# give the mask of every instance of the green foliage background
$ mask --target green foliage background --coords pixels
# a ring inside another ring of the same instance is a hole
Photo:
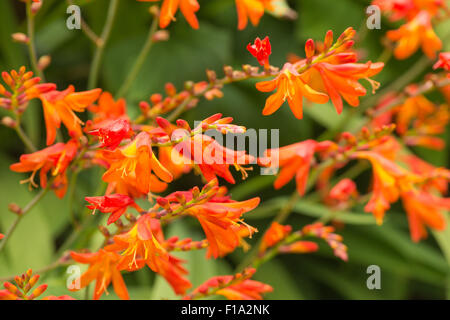
[[[423,298],[430,299],[450,297],[450,234],[448,230],[438,236],[443,252],[433,236],[418,244],[411,243],[405,214],[400,206],[393,206],[382,227],[376,226],[372,217],[360,207],[339,216],[346,225],[340,232],[349,248],[349,263],[338,261],[323,242],[318,254],[282,256],[262,266],[254,277],[273,286],[275,291],[266,298],[279,299],[408,299]],[[332,29],[337,37],[349,25],[365,33],[364,41],[356,46],[370,59],[375,60],[383,50],[381,39],[385,32],[395,26],[383,19],[381,30],[366,30],[365,25],[365,9],[367,1],[345,0],[298,0],[288,2],[300,14],[296,21],[280,20],[266,14],[257,28],[250,26],[238,32],[234,0],[200,0],[200,27],[198,31],[191,29],[181,16],[170,27],[170,41],[155,45],[127,97],[129,113],[132,117],[138,114],[138,103],[156,92],[163,92],[164,84],[169,81],[181,89],[185,80],[205,80],[205,70],[210,69],[222,74],[222,66],[229,65],[238,68],[244,63],[256,63],[244,47],[256,37],[270,36],[273,50],[271,64],[282,67],[288,53],[303,55],[303,44],[309,38],[322,39],[328,29]],[[188,112],[184,118],[191,123],[217,112],[234,117],[236,123],[251,128],[280,129],[280,145],[315,137],[336,125],[337,117],[332,105],[317,105],[307,109],[304,121],[295,120],[288,108],[282,108],[271,117],[262,117],[261,112],[266,96],[256,91],[252,81],[225,86],[223,98],[212,101],[201,101],[197,108]],[[51,193],[23,220],[0,258],[0,277],[21,273],[30,267],[37,270],[55,261],[58,251],[71,229],[68,199],[59,200]],[[36,22],[37,53],[52,55],[52,64],[46,71],[47,81],[57,83],[59,90],[73,83],[78,91],[85,89],[94,47],[80,30],[70,31],[65,26],[67,3],[59,0],[46,0]],[[115,93],[120,86],[146,38],[151,19],[147,11],[148,5],[131,0],[123,0],[120,4],[119,15],[106,50],[100,76],[100,88]],[[9,165],[17,160],[25,149],[12,130],[0,127],[0,177],[0,231],[5,231],[15,217],[6,209],[11,201],[24,206],[32,196],[25,185],[20,185],[21,175],[9,171]],[[273,177],[261,177],[256,170],[247,181],[230,187],[233,198],[238,200],[258,195],[266,202],[246,217],[249,223],[259,228],[261,235],[283,202],[294,189],[293,183],[276,193],[272,187]],[[16,0],[0,1],[0,70],[12,70],[28,64],[26,48],[10,40],[12,32],[25,31],[24,4]],[[232,273],[244,256],[241,249],[224,259],[205,261],[204,251],[179,255],[188,261],[191,279],[195,287],[213,275]],[[125,277],[132,298],[139,299],[175,298],[165,281],[145,269]],[[101,32],[109,0],[76,1],[82,8],[82,14],[97,34]],[[294,209],[288,222],[297,230],[323,214],[325,207],[306,199]],[[81,174],[76,192],[75,213],[81,215],[86,195],[95,195],[101,173],[91,169]],[[32,102],[26,113],[25,129],[37,145],[43,146],[45,136],[40,105]],[[385,87],[401,75],[421,57],[420,52],[404,62],[392,60],[377,78]],[[42,279],[49,284],[48,294],[66,295],[64,267],[43,275]],[[202,234],[196,221],[181,220],[174,224],[166,233],[200,239]],[[75,240],[75,247],[96,249],[103,239],[94,225]],[[366,268],[373,264],[380,265],[382,272],[382,290],[369,291],[366,286]],[[416,153],[435,165],[448,167],[449,157],[448,148],[442,152],[414,149]],[[185,190],[202,183],[196,175],[189,175],[175,183],[172,189]],[[367,172],[358,179],[358,185],[367,187],[371,175]],[[107,299],[116,298],[112,288]],[[74,297],[83,298],[83,292],[78,292]],[[449,28],[446,22],[439,32]],[[257,236],[249,242],[256,244]],[[449,141],[448,129],[445,138]]]

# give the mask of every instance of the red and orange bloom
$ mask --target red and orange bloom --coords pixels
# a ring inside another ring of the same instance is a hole
[[[334,200],[336,200],[340,202],[347,201],[352,197],[355,197],[357,194],[356,184],[350,179],[346,178],[337,183],[331,190],[329,194],[329,197]]]
[[[101,145],[98,147],[113,150],[117,148],[124,139],[130,138],[133,133],[130,123],[127,119],[120,119],[108,122],[104,125],[100,126],[96,126],[99,128],[88,132],[92,135],[98,136]]]
[[[66,172],[69,165],[76,156],[79,144],[76,140],[73,139],[65,144],[63,143],[58,143],[54,145],[38,151],[34,153],[22,155],[19,163],[12,164],[10,167],[11,170],[17,172],[32,172],[30,178],[22,181],[21,183],[29,182],[31,187],[37,187],[34,178],[37,172],[40,171],[40,184],[42,188],[46,188],[47,184],[47,173],[52,169],[51,173],[54,178],[52,188],[57,196],[61,198],[64,196],[67,189],[68,182]]]
[[[271,247],[278,243],[284,239],[291,233],[292,229],[292,227],[288,225],[282,225],[277,222],[273,222],[269,228],[265,233],[263,237],[263,239],[259,249],[260,252],[263,252],[267,250],[267,248]]]
[[[369,78],[379,73],[384,67],[384,63],[374,63],[368,62],[363,64],[352,62],[347,57],[344,59],[345,63],[338,63],[320,62],[315,65],[303,75],[305,82],[310,83],[312,88],[318,91],[327,93],[336,109],[339,115],[343,109],[343,98],[350,106],[355,107],[359,106],[359,97],[366,95],[367,91],[358,81],[360,79],[366,79],[372,84],[373,90],[377,89],[379,84]],[[339,60],[339,55],[335,55],[334,59]]]
[[[443,68],[446,72],[447,70],[447,77],[450,77],[450,52],[441,52],[439,55],[439,60],[434,64],[433,69]]]
[[[0,233],[0,240],[4,238],[4,235]]]
[[[118,253],[103,249],[101,249],[94,253],[83,253],[71,252],[71,257],[76,261],[83,264],[89,264],[89,267],[87,271],[81,275],[80,282],[80,287],[73,290],[77,290],[84,288],[93,281],[95,280],[96,284],[94,290],[93,299],[96,300],[100,299],[104,292],[108,293],[107,289],[111,282],[113,283],[114,290],[119,297],[124,300],[129,300],[129,295],[125,283],[119,270],[117,267],[121,257]]]
[[[323,104],[329,101],[328,96],[313,89],[303,80],[292,64],[286,63],[278,76],[274,80],[260,82],[255,85],[257,89],[262,92],[270,92],[276,89],[276,93],[272,94],[266,101],[263,111],[263,115],[271,115],[280,108],[283,103],[287,100],[290,108],[296,118],[302,119],[303,115],[303,97],[312,102]]]
[[[47,131],[47,145],[51,145],[55,141],[56,135],[56,130],[60,127],[61,121],[66,126],[71,136],[81,137],[82,133],[81,127],[82,121],[76,116],[74,112],[82,112],[97,100],[101,92],[101,89],[97,89],[81,92],[75,92],[74,86],[69,86],[66,90],[62,91],[55,90],[44,94],[39,95],[43,105],[45,122]]]
[[[93,210],[93,215],[97,209],[104,213],[111,213],[108,219],[107,223],[108,225],[118,220],[126,211],[129,207],[133,207],[139,212],[143,211],[134,201],[133,199],[126,195],[118,194],[113,194],[109,195],[94,197],[85,197],[85,200],[92,204],[86,207]]]
[[[106,161],[110,164],[109,168],[102,177],[104,181],[110,183],[125,183],[143,194],[149,193],[151,189],[151,185],[155,183],[161,183],[158,178],[165,182],[171,182],[173,178],[169,171],[161,165],[152,150],[152,144],[150,135],[146,132],[141,132],[128,144],[113,151],[103,151],[103,155]],[[152,170],[156,174],[152,175]]]
[[[258,25],[261,18],[264,14],[265,10],[272,11],[274,10],[273,3],[272,5],[273,0],[235,0],[236,4],[238,19],[238,29],[242,30],[246,28],[249,19],[254,26]]]
[[[161,227],[159,221],[147,214],[140,217],[133,228],[126,233],[118,235],[114,237],[114,244],[108,247],[109,250],[113,250],[122,251],[122,257],[118,266],[119,270],[127,270],[132,271],[140,269],[146,265],[153,271],[164,277],[172,287],[176,294],[183,294],[191,287],[191,283],[182,276],[187,275],[187,271],[182,265],[183,261],[169,254],[164,247],[164,239]]]
[[[197,297],[207,296],[212,294],[221,295],[230,300],[262,300],[262,294],[272,292],[273,288],[266,284],[250,279],[257,270],[253,268],[248,268],[241,274],[214,277],[208,280],[197,288],[190,294],[183,298],[188,300]]]
[[[418,241],[426,236],[425,225],[437,230],[443,230],[445,227],[445,221],[440,210],[449,209],[450,200],[436,197],[424,189],[421,189],[415,186],[427,181],[427,177],[420,176],[410,172],[396,165],[396,164],[374,152],[355,152],[355,157],[369,160],[372,165],[374,174],[373,189],[372,196],[364,211],[373,213],[378,223],[381,225],[385,211],[390,208],[390,204],[395,202],[401,197],[405,209],[407,214],[410,227],[411,237],[414,241]]]
[[[266,68],[270,67],[269,62],[269,56],[272,54],[270,41],[268,36],[266,36],[262,41],[258,36],[255,40],[253,46],[250,42],[247,46],[247,49],[258,61],[260,65],[265,67]]]
[[[407,214],[412,241],[417,242],[427,237],[427,232],[425,226],[429,227],[436,230],[443,230],[447,227],[441,210],[450,210],[450,198],[440,198],[422,190],[409,190],[401,193],[401,197],[403,205]]]
[[[192,28],[197,29],[199,28],[198,20],[195,14],[200,8],[200,6],[196,0],[163,0],[161,8],[159,24],[160,28],[166,28],[171,22],[176,20],[175,15],[179,8],[182,13]],[[144,2],[154,2],[160,0],[137,0]]]
[[[271,158],[278,154],[279,166],[282,168],[274,184],[275,189],[280,189],[295,177],[298,192],[302,197],[305,193],[310,169],[314,156],[315,152],[327,150],[335,145],[332,142],[328,141],[321,142],[319,143],[313,140],[305,140],[305,141],[286,146],[278,149],[270,149],[265,152],[265,157]]]
[[[426,11],[420,11],[416,16],[398,29],[389,31],[387,32],[387,36],[390,40],[398,42],[394,52],[394,54],[397,59],[405,59],[409,57],[421,47],[423,52],[431,59],[434,59],[437,51],[441,50],[442,46],[442,42],[441,41],[434,31],[431,22],[431,15]]]
[[[226,188],[220,188],[216,186],[206,193],[210,194],[207,199],[199,201],[197,204],[190,206],[185,209],[183,214],[187,214],[196,218],[201,225],[205,233],[208,243],[207,258],[213,257],[216,258],[221,257],[233,251],[237,247],[242,244],[242,236],[250,236],[258,230],[245,224],[241,219],[242,215],[254,209],[259,205],[260,199],[254,198],[244,201],[235,201],[226,196]],[[164,202],[171,203],[171,211],[175,210],[181,205],[180,198],[184,202],[189,202],[194,199],[193,191],[186,192],[176,192],[164,198]],[[246,228],[249,232],[244,232]],[[209,188],[208,184],[205,188]],[[216,179],[215,184],[218,184]]]
[[[217,178],[217,176],[224,178],[227,182],[235,184],[235,180],[229,169],[230,165],[233,165],[237,171],[240,171],[244,180],[248,175],[244,166],[245,165],[257,162],[254,157],[247,154],[245,150],[239,151],[234,151],[223,146],[210,136],[202,133],[209,130],[216,130],[222,133],[242,133],[246,131],[245,127],[235,125],[231,124],[233,119],[229,117],[223,119],[221,114],[215,114],[201,122],[197,127],[192,130],[189,126],[186,121],[180,120],[176,123],[180,124],[178,130],[174,130],[172,125],[166,120],[162,118],[157,118],[158,125],[167,133],[166,140],[177,141],[172,148],[171,153],[178,152],[182,157],[175,157],[171,156],[171,162],[175,165],[181,168],[188,166],[197,165],[207,181],[211,181]]]
[[[93,122],[96,124],[112,121],[120,119],[125,119],[129,120],[127,113],[126,105],[126,101],[123,99],[118,99],[116,102],[110,92],[102,92],[100,96],[96,105],[89,106],[88,110],[94,114]]]

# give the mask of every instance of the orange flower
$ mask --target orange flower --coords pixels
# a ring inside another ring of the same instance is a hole
[[[39,97],[42,101],[47,132],[47,145],[52,144],[55,140],[57,127],[58,129],[62,121],[69,131],[69,134],[78,137],[82,135],[81,127],[82,121],[76,116],[74,112],[81,112],[97,100],[101,92],[101,89],[96,89],[77,93],[72,85],[63,91],[59,91],[55,90],[41,95]]]
[[[372,212],[375,217],[378,224],[382,224],[385,212],[390,208],[390,204],[396,202],[400,196],[399,184],[403,184],[405,188],[407,184],[411,184],[414,180],[418,180],[419,177],[408,173],[408,172],[391,161],[374,152],[368,151],[355,152],[355,157],[361,159],[366,159],[371,162],[373,171],[373,188],[372,195],[368,203],[365,207],[365,212]]]
[[[331,190],[329,194],[330,198],[340,202],[344,202],[349,200],[351,196],[356,196],[357,194],[356,184],[350,179],[346,178],[338,182]]]
[[[133,271],[142,268],[146,265],[152,270],[165,278],[173,288],[176,294],[184,294],[191,286],[190,282],[182,276],[188,273],[181,265],[184,261],[168,254],[164,246],[164,239],[161,227],[159,221],[147,214],[140,217],[133,228],[126,233],[114,237],[114,244],[109,246],[107,250],[112,250],[123,251],[121,260],[118,266],[119,270],[126,270]]]
[[[158,156],[159,160],[168,171],[172,174],[174,179],[176,179],[183,175],[189,173],[193,167],[189,160],[184,158],[180,154],[175,148],[171,147],[160,147],[158,152]]]
[[[247,178],[247,168],[242,166],[256,162],[254,157],[247,154],[245,150],[239,151],[235,151],[225,147],[211,137],[202,133],[209,130],[217,130],[224,134],[229,133],[244,133],[247,128],[231,124],[233,118],[227,117],[222,119],[222,114],[216,114],[204,120],[195,128],[191,129],[186,121],[182,120],[178,120],[179,129],[175,131],[171,124],[166,120],[160,117],[156,119],[158,124],[167,133],[166,140],[171,141],[180,141],[173,146],[172,153],[176,151],[180,154],[180,157],[171,156],[170,161],[180,168],[184,168],[187,166],[197,165],[207,181],[211,181],[217,178],[217,176],[224,178],[227,182],[235,184],[235,180],[229,169],[230,165],[234,166],[236,170],[241,172],[243,179]]]
[[[262,252],[266,251],[266,249],[273,246],[281,241],[286,238],[286,236],[290,234],[292,230],[292,227],[288,225],[284,226],[280,224],[277,222],[273,222],[269,228],[264,234],[262,242],[260,246],[259,251]]]
[[[98,105],[92,105],[88,108],[90,112],[94,113],[94,117],[93,120],[94,124],[103,123],[101,122],[122,119],[124,118],[128,120],[126,108],[126,100],[122,99],[115,101],[111,93],[107,92],[102,92],[98,100]]]
[[[181,204],[180,201],[185,203],[195,200],[199,202],[186,207],[183,213],[188,214],[198,219],[203,229],[208,240],[208,245],[207,257],[212,257],[216,258],[221,257],[231,252],[242,243],[242,236],[251,236],[257,229],[247,225],[242,221],[241,216],[257,207],[260,201],[258,197],[239,202],[231,199],[225,195],[227,191],[226,188],[220,188],[215,186],[210,189],[211,185],[217,184],[217,180],[213,181],[204,188],[204,197],[194,199],[193,191],[183,192],[176,192],[164,198],[158,199],[160,203],[170,203],[170,212],[177,210]],[[244,232],[242,226],[245,226],[248,232]]]
[[[0,233],[0,240],[4,238],[4,235]]]
[[[444,132],[449,121],[450,117],[449,107],[445,104],[437,106],[422,95],[415,95],[405,100],[404,103],[396,108],[396,117],[397,133],[402,136],[407,145],[419,145],[437,150],[444,148],[445,142],[440,138],[434,136]],[[416,86],[410,86],[409,89],[413,95],[416,90]],[[412,129],[409,128],[412,123]]]
[[[52,174],[55,178],[52,187],[58,197],[62,198],[65,194],[68,184],[66,172],[69,165],[74,158],[79,147],[79,143],[75,140],[70,140],[67,144],[59,143],[31,154],[25,154],[20,157],[20,163],[11,164],[10,169],[16,172],[32,172],[30,178],[20,182],[22,183],[29,182],[31,187],[38,187],[34,181],[34,177],[40,169],[40,184],[43,189],[47,186],[47,173],[52,169]]]
[[[114,290],[119,297],[124,300],[128,300],[129,298],[128,292],[124,281],[120,272],[117,267],[120,260],[121,256],[115,252],[104,250],[106,249],[101,249],[97,252],[93,253],[81,253],[71,252],[71,257],[77,262],[90,265],[87,271],[81,275],[80,282],[80,288],[74,289],[75,291],[85,287],[94,280],[96,281],[93,298],[94,300],[98,300],[105,291],[108,294],[107,288],[112,281]]]
[[[160,15],[160,23],[159,21],[160,28],[166,28],[171,22],[176,20],[175,15],[178,9],[179,8],[188,22],[192,28],[197,29],[199,28],[199,24],[197,18],[195,14],[200,8],[200,6],[196,0],[163,0]],[[137,0],[143,2],[154,2],[160,0]]]
[[[221,295],[230,300],[262,300],[262,293],[272,292],[273,288],[266,284],[256,281],[250,279],[257,270],[253,268],[248,268],[241,274],[239,273],[233,276],[230,275],[213,277],[198,287],[189,295],[183,298],[188,300],[197,297],[207,296],[214,294]]]
[[[150,135],[146,132],[141,132],[128,144],[113,151],[103,151],[104,159],[109,162],[110,166],[103,176],[104,181],[110,183],[124,183],[131,186],[141,193],[146,194],[150,191],[151,185],[156,182],[160,183],[156,176],[165,182],[171,182],[173,178],[169,171],[163,167],[156,157],[152,150],[151,140]],[[155,175],[150,172],[154,171]]]
[[[390,40],[398,42],[394,52],[394,54],[397,59],[405,59],[412,55],[421,46],[422,50],[430,59],[434,59],[437,51],[441,50],[443,44],[434,31],[432,27],[430,14],[426,11],[420,11],[414,18],[396,30],[387,31],[387,36]]]
[[[450,199],[444,198],[439,198],[426,191],[426,183],[424,188],[417,188],[416,185],[422,185],[431,178],[436,179],[432,176],[420,176],[410,172],[396,165],[396,164],[374,152],[369,151],[365,152],[355,152],[355,158],[365,159],[369,160],[372,165],[374,174],[373,191],[372,196],[365,208],[365,212],[373,212],[378,224],[382,223],[384,212],[390,208],[390,204],[395,202],[401,197],[405,210],[407,214],[410,227],[411,237],[414,241],[418,241],[426,236],[425,224],[437,230],[443,230],[445,227],[445,221],[440,211],[440,209],[450,209]]]
[[[273,0],[235,0],[236,5],[238,17],[238,29],[241,30],[245,29],[247,25],[249,19],[254,26],[258,25],[261,18],[264,14],[265,9],[273,12],[274,8],[272,4]]]
[[[445,220],[440,210],[450,210],[450,198],[439,198],[434,196],[429,193],[422,190],[417,191],[415,190],[411,190],[402,193],[401,196],[404,208],[407,213],[410,231],[412,240],[416,242],[420,241],[422,239],[427,237],[427,232],[425,226],[429,227],[436,230],[444,230],[446,227]]]
[[[263,115],[268,115],[272,114],[280,108],[283,103],[287,100],[290,108],[296,118],[302,119],[303,115],[303,97],[313,102],[322,104],[328,102],[328,96],[313,89],[302,79],[292,64],[286,63],[278,76],[274,80],[260,82],[255,85],[257,89],[262,92],[270,92],[277,89],[276,93],[272,94],[266,101],[263,111]]]
[[[279,149],[270,149],[265,152],[265,157],[271,158],[278,153],[279,166],[282,168],[274,184],[275,189],[279,189],[288,183],[295,176],[298,194],[302,196],[306,193],[306,187],[312,160],[316,151],[320,151],[325,150],[334,145],[332,142],[328,141],[321,142],[319,143],[313,140],[305,140],[305,141],[286,146]]]
[[[349,60],[347,56],[344,61],[348,61],[338,63],[320,62],[315,65],[303,75],[304,79],[311,84],[312,88],[318,91],[327,93],[336,109],[339,115],[343,109],[343,103],[342,98],[351,106],[355,107],[359,106],[359,96],[366,96],[367,90],[357,81],[360,79],[366,79],[371,83],[374,90],[380,85],[369,78],[379,73],[384,67],[384,63],[376,63],[368,62],[363,64],[351,62],[353,59]],[[335,55],[335,60],[339,60],[339,55]]]

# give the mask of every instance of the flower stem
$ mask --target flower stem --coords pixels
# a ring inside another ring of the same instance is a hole
[[[19,121],[19,123],[14,127],[14,129],[17,133],[19,137],[25,145],[28,150],[32,152],[36,152],[37,150],[30,138],[27,135],[22,128]]]
[[[34,34],[35,30],[34,23],[34,15],[31,9],[31,1],[27,1],[26,5],[27,27],[28,38],[29,40],[27,44],[31,63],[33,70],[37,76],[39,76],[42,82],[45,82],[45,77],[42,71],[42,70],[39,69],[38,64],[37,55],[34,40]]]
[[[93,31],[83,18],[81,18],[81,29],[86,36],[97,46],[101,46],[103,42],[101,38]],[[67,2],[69,5],[73,5],[74,4],[72,0],[67,0]]]
[[[120,88],[117,93],[117,97],[124,97],[131,87],[139,73],[152,47],[154,42],[153,37],[158,28],[158,19],[155,17],[153,20],[145,43],[139,54],[137,59],[130,72],[127,76],[123,84]]]
[[[17,216],[13,223],[8,230],[3,239],[0,243],[0,252],[2,251],[8,241],[11,237],[19,223],[26,214],[43,198],[50,188],[51,184],[52,184],[50,180],[46,188],[42,189],[21,211]]]
[[[99,72],[104,52],[105,46],[110,36],[117,12],[119,0],[111,0],[108,10],[106,21],[99,41],[96,42],[97,46],[94,57],[90,72],[88,83],[88,88],[91,89],[95,88],[97,85]]]

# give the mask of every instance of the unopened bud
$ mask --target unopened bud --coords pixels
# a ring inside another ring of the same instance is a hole
[[[23,33],[14,33],[10,36],[12,36],[13,41],[20,43],[22,43],[27,44],[29,41],[29,39],[27,35]]]
[[[158,30],[160,31],[156,31],[153,36],[152,39],[153,42],[159,42],[168,41],[170,37],[170,33],[166,30]]]
[[[15,128],[17,124],[15,120],[8,116],[2,118],[1,123],[7,127],[11,128]]]
[[[160,6],[154,5],[149,8],[149,13],[155,16],[155,17],[159,17],[160,12],[159,7]]]
[[[37,66],[40,71],[44,70],[50,65],[51,61],[51,57],[49,55],[45,55],[41,57],[40,57],[38,61],[38,65]]]
[[[209,82],[214,83],[217,79],[217,75],[215,71],[211,70],[207,70],[206,73],[207,77],[209,81]]]
[[[170,83],[166,83],[165,88],[166,93],[168,96],[172,96],[176,95],[176,90],[175,86],[172,83],[168,82]]]
[[[47,288],[49,286],[46,284],[44,284],[35,289],[29,297],[29,299],[34,299],[41,295]]]
[[[33,15],[37,14],[37,13],[40,9],[43,3],[43,2],[44,1],[40,0],[35,2],[33,0],[33,3],[31,5],[31,11]]]
[[[313,40],[312,39],[308,39],[305,44],[305,49],[306,57],[307,59],[311,59],[314,55],[315,51],[315,45]]]
[[[19,215],[22,213],[22,209],[18,205],[14,203],[10,203],[8,206],[8,209],[12,212]]]

